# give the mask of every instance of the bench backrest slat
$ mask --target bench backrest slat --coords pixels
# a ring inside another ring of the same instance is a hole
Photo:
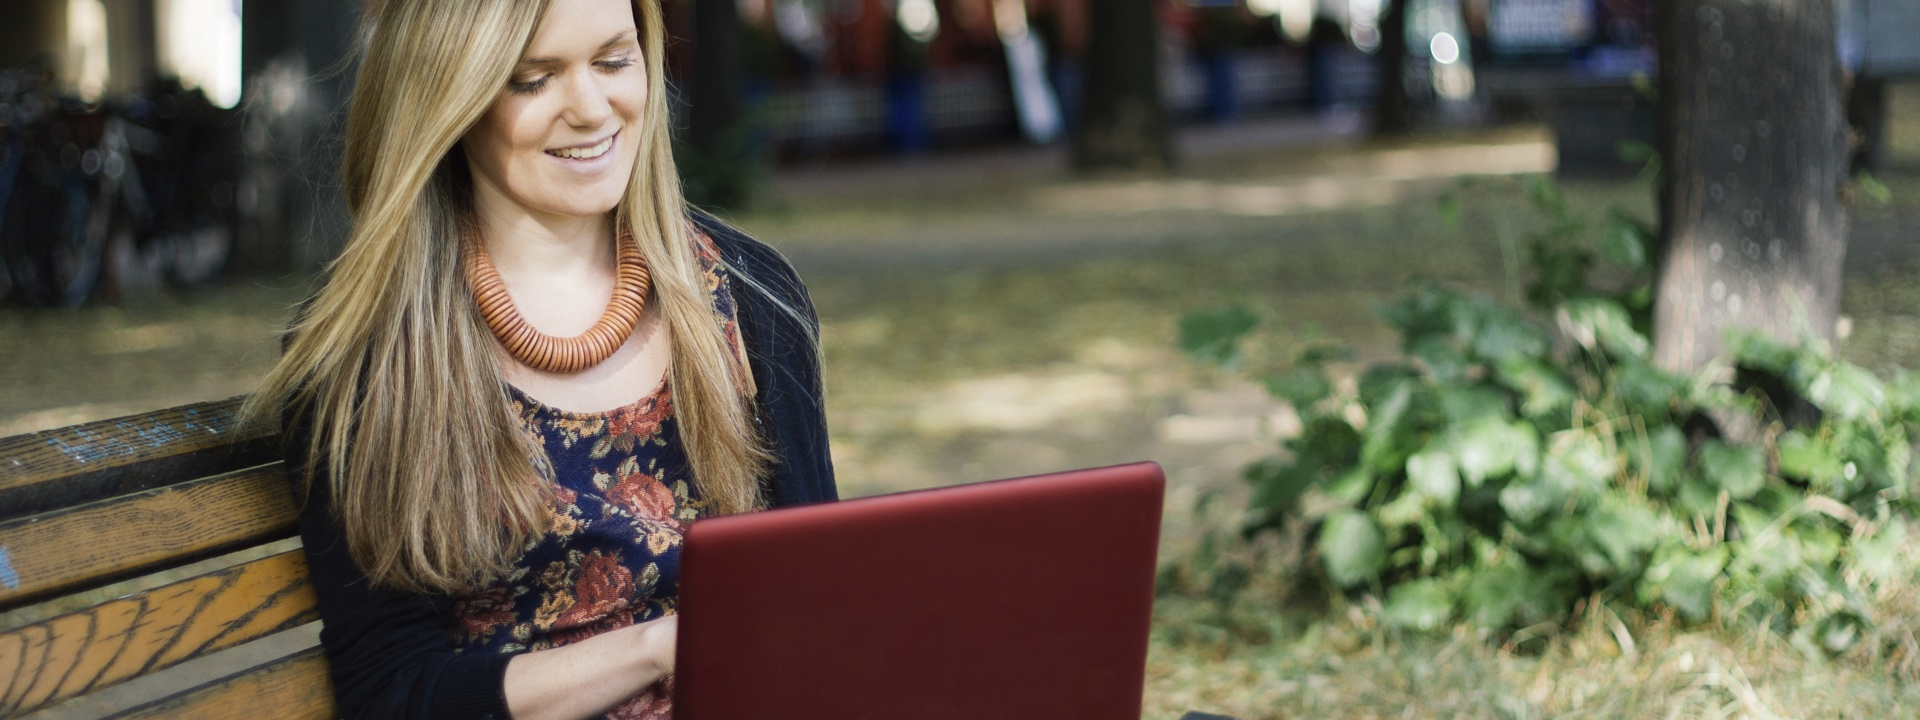
[[[279,460],[278,439],[269,428],[240,428],[237,418],[241,397],[228,400],[184,406],[138,416],[108,420],[0,439],[0,520],[8,520]]]
[[[289,537],[295,532],[297,507],[280,462],[243,471],[200,479],[0,523],[0,610],[23,605],[47,596],[101,584],[154,569],[182,564],[232,549]]]
[[[207,573],[96,606],[0,633],[0,717],[11,717],[131,679],[192,659],[318,619],[303,551],[294,550]]]
[[[120,709],[115,718],[327,718],[336,715],[324,654],[302,633],[319,618],[303,550],[296,549],[298,505],[285,472],[277,428],[239,425],[238,413],[244,398],[232,398],[0,439],[0,720],[96,700]],[[152,683],[126,684],[173,666],[179,684],[163,689]],[[290,639],[302,641],[302,650],[281,649]]]
[[[110,716],[112,720],[155,720],[166,718],[201,720],[252,720],[263,717],[291,720],[326,720],[336,715],[326,661],[321,648],[312,648],[284,658],[128,711]]]

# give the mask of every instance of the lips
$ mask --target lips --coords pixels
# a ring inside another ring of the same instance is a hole
[[[589,145],[545,150],[547,154],[564,159],[579,160],[590,160],[600,157],[610,150],[618,133],[616,133],[595,144]]]

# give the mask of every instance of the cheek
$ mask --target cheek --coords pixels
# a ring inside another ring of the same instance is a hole
[[[502,96],[479,121],[463,140],[471,161],[477,171],[496,173],[503,171],[512,163],[518,152],[538,145],[537,128],[526,121],[531,112],[527,102]]]
[[[642,73],[634,73],[629,77],[623,78],[609,90],[609,99],[629,123],[644,119],[650,89],[646,75]]]

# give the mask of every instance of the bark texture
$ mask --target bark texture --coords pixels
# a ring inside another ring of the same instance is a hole
[[[1723,350],[1726,331],[1736,328],[1756,329],[1786,341],[1809,336],[1832,340],[1837,320],[1849,218],[1843,198],[1850,163],[1841,71],[1836,50],[1835,0],[1663,0],[1654,6],[1661,15],[1660,54],[1661,141],[1666,169],[1660,204],[1664,247],[1655,312],[1655,362],[1666,370],[1696,371]]]
[[[1073,156],[1076,169],[1160,172],[1170,169],[1174,161],[1170,132],[1159,75],[1159,30],[1152,0],[1101,0],[1088,4],[1091,39],[1088,50],[1082,125],[1075,139]]]
[[[685,150],[681,164],[688,199],[698,204],[723,208],[738,208],[746,203],[750,191],[749,140],[742,110],[744,59],[744,40],[736,2],[698,0],[692,4],[693,43],[692,76],[687,98],[688,124]]]

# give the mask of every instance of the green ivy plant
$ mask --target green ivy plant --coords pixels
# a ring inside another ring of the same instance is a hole
[[[1381,313],[1400,336],[1400,357],[1359,370],[1355,383],[1334,382],[1350,352],[1331,342],[1311,342],[1285,367],[1245,369],[1299,413],[1302,430],[1281,451],[1244,469],[1253,489],[1245,529],[1250,534],[1304,527],[1308,553],[1334,587],[1381,598],[1381,620],[1404,629],[1437,629],[1462,621],[1509,630],[1564,617],[1585,597],[1672,611],[1688,619],[1746,618],[1793,633],[1796,640],[1836,653],[1862,638],[1873,617],[1864,600],[1878,584],[1912,577],[1899,555],[1913,505],[1911,439],[1920,416],[1920,384],[1904,374],[1887,382],[1815,343],[1785,344],[1756,335],[1735,335],[1727,357],[1696,377],[1675,376],[1652,365],[1649,338],[1654,232],[1624,211],[1593,220],[1573,210],[1550,180],[1530,179],[1503,186],[1526,194],[1545,222],[1523,240],[1531,276],[1521,308],[1428,281],[1419,283]],[[1181,346],[1205,362],[1235,364],[1239,345],[1261,324],[1253,311],[1235,306],[1192,314],[1181,323]],[[1727,438],[1714,418],[1749,417],[1758,437]],[[1458,218],[1457,198],[1448,197],[1442,212]]]

